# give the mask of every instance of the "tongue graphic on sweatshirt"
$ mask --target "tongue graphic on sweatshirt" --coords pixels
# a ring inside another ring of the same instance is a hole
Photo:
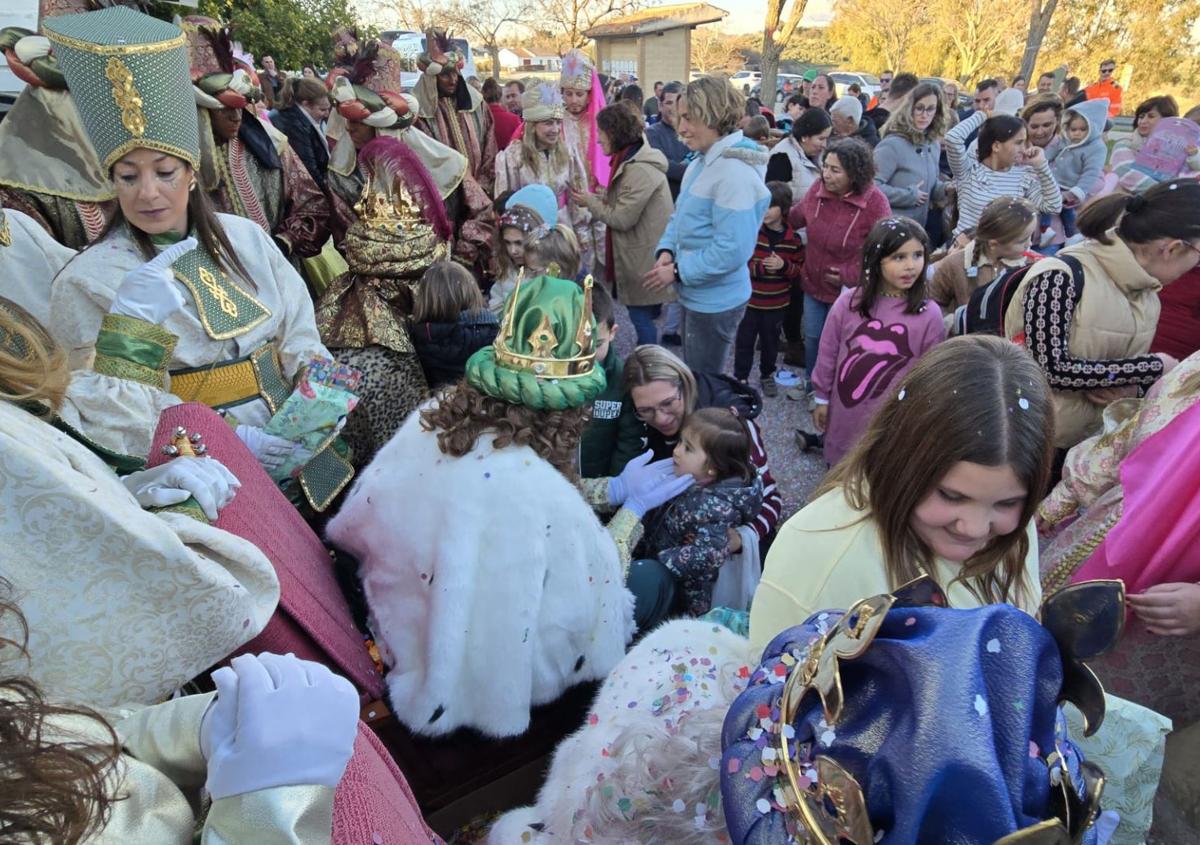
[[[844,407],[852,407],[868,399],[876,398],[886,391],[892,379],[912,358],[906,325],[898,324],[885,325],[878,320],[868,320],[861,324],[847,342],[847,355],[840,365],[837,377],[837,391]]]

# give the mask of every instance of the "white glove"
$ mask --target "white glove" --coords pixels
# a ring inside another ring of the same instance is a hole
[[[280,786],[303,785],[337,786],[351,757],[358,727],[359,697],[351,683],[318,663],[300,660],[293,655],[262,654],[258,656],[244,655],[234,658],[231,665],[212,673],[218,692],[217,702],[209,711],[207,731],[210,752],[206,787],[214,800]],[[234,720],[229,719],[230,702],[236,702]]]
[[[266,433],[261,427],[238,425],[235,430],[236,435],[255,456],[264,469],[270,472],[279,467],[298,450],[308,452],[290,440]]]
[[[230,503],[241,485],[238,479],[222,464],[214,458],[185,456],[175,458],[154,468],[132,473],[122,478],[122,482],[143,508],[166,507],[182,503],[193,496],[209,519],[216,520],[220,510]]]
[[[183,294],[179,285],[175,283],[170,267],[177,259],[197,246],[195,237],[189,237],[164,250],[154,259],[126,272],[110,306],[110,313],[132,317],[159,325],[169,316],[182,308],[184,303]]]

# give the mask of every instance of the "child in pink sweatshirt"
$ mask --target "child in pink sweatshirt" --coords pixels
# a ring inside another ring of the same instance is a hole
[[[824,456],[831,466],[839,462],[858,440],[893,385],[901,382],[904,375],[926,351],[946,337],[938,304],[926,298],[926,266],[930,245],[924,229],[911,219],[891,216],[874,224],[863,247],[861,285],[843,292],[832,307],[823,330],[813,380],[816,405],[813,414],[814,425],[825,434]]]

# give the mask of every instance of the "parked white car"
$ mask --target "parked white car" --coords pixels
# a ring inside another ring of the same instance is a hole
[[[845,95],[845,90],[850,84],[857,83],[865,95],[869,98],[875,97],[879,91],[879,78],[871,74],[860,72],[848,72],[836,71],[829,74],[836,84],[839,96]]]
[[[755,86],[760,84],[762,79],[762,72],[755,71],[743,70],[735,73],[730,79],[731,82],[736,89],[745,93]]]

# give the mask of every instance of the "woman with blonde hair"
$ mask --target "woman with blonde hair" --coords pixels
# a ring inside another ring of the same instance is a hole
[[[728,376],[694,372],[674,354],[660,346],[638,346],[625,362],[624,377],[625,391],[645,429],[646,444],[656,460],[670,458],[680,441],[681,434],[690,414],[704,407],[735,408],[744,421],[751,442],[750,459],[763,483],[762,505],[753,519],[729,532],[730,553],[743,553],[757,564],[770,546],[782,509],[782,498],[771,473],[762,432],[754,418],[760,408],[758,396],[737,392],[743,389]],[[630,586],[640,598],[647,589],[631,578]],[[639,573],[631,568],[631,575],[657,583],[650,573]],[[653,569],[655,561],[638,561],[642,569]]]
[[[744,138],[737,127],[744,113],[745,100],[725,78],[708,76],[692,81],[678,101],[678,130],[691,150],[697,154],[685,173],[675,209],[657,246],[656,264],[645,276],[644,288],[653,293],[675,286],[683,312],[684,359],[698,372],[721,372],[730,355],[736,333],[751,292],[748,264],[771,196],[764,183],[768,155],[755,143]]]
[[[543,83],[527,90],[523,97],[524,133],[496,156],[496,197],[532,184],[544,184],[553,191],[563,212],[561,219],[571,227],[578,242],[583,272],[591,272],[594,259],[592,216],[585,203],[577,202],[572,191],[585,191],[587,187],[587,173],[583,162],[574,148],[567,144],[563,136],[563,120],[564,110],[561,93],[553,86]]]
[[[912,219],[922,226],[927,226],[931,209],[937,208],[944,201],[946,184],[938,172],[942,138],[948,127],[945,105],[938,86],[923,82],[910,92],[888,119],[881,131],[881,140],[874,150],[876,183],[887,198],[894,214]]]
[[[260,633],[279,601],[279,584],[270,561],[252,543],[207,524],[233,499],[240,483],[215,458],[179,457],[146,471],[144,458],[103,449],[80,433],[80,414],[68,391],[71,379],[66,353],[28,313],[8,300],[0,299],[0,474],[8,481],[0,487],[0,574],[21,597],[28,628],[28,646],[34,680],[55,700],[77,700],[104,707],[156,702]],[[152,644],[161,659],[145,661],[146,644]],[[129,619],[137,619],[137,637],[129,636]]]

